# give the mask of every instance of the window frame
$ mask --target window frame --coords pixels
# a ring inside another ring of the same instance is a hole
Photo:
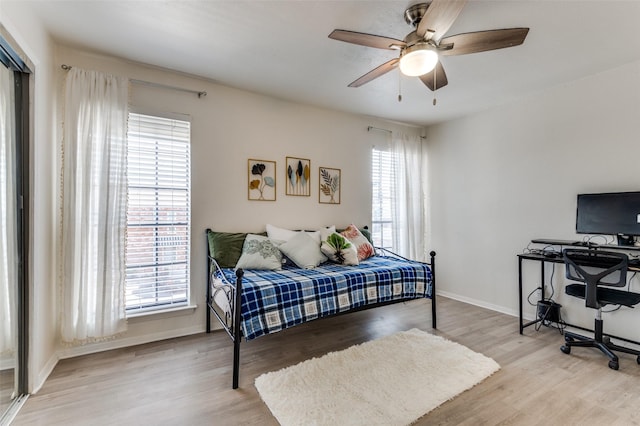
[[[188,167],[186,178],[186,220],[181,224],[187,228],[184,232],[185,240],[184,246],[186,253],[184,261],[173,263],[177,264],[184,264],[184,277],[185,283],[181,290],[185,293],[184,298],[165,302],[149,303],[141,303],[130,306],[127,300],[129,289],[129,275],[125,279],[125,297],[126,313],[128,318],[133,318],[150,314],[157,314],[195,308],[191,303],[191,232],[192,220],[191,216],[192,198],[192,177],[193,165],[191,157],[192,127],[190,115],[146,110],[144,109],[131,108],[129,112],[129,125],[133,114],[149,117],[160,120],[171,120],[188,123],[187,142],[186,140],[187,152],[186,163]],[[129,229],[141,226],[131,225],[129,221],[129,201],[131,201],[131,189],[132,185],[129,176],[129,139],[131,128],[127,132],[128,142],[127,191],[129,199],[127,209],[127,254],[129,249]],[[166,223],[161,224],[156,221],[155,225],[147,225],[156,228],[171,225]],[[125,267],[128,273],[133,267],[129,266],[125,257]],[[154,246],[155,252],[161,244],[157,239]],[[153,266],[157,267],[161,264],[156,262]],[[158,175],[157,170],[155,174],[157,180]],[[172,223],[180,225],[177,221]]]
[[[394,251],[393,240],[393,203],[390,193],[393,189],[394,175],[393,158],[393,154],[390,149],[383,149],[373,146],[371,152],[371,172],[372,190],[371,233],[374,246]],[[387,174],[383,175],[375,172],[386,168]],[[381,185],[389,185],[384,188],[380,188]],[[381,212],[379,218],[377,212]]]

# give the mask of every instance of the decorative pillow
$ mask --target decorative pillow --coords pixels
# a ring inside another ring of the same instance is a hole
[[[332,234],[336,232],[336,227],[332,225],[333,226],[326,227],[319,230],[311,234],[318,234],[320,238],[319,237],[319,242],[323,242],[327,240],[328,237]]]
[[[298,267],[308,269],[315,268],[321,263],[327,260],[327,258],[320,249],[320,245],[314,237],[304,232],[298,232],[292,238],[280,245],[278,247],[281,252],[295,263]]]
[[[358,229],[355,225],[351,224],[344,231],[340,233],[345,237],[352,243],[356,246],[359,261],[362,261],[376,254],[374,248]]]
[[[211,257],[215,259],[218,264],[221,268],[234,268],[242,253],[243,246],[247,233],[241,233],[215,232],[209,229],[207,232],[209,247],[209,253]]]
[[[368,241],[370,243],[373,245],[373,242],[371,234],[369,230],[370,229],[363,228],[359,228],[359,230],[361,233]]]
[[[326,255],[330,260],[336,263],[346,265],[359,265],[358,254],[354,245],[349,240],[339,233],[333,233],[324,241],[322,242],[321,249],[322,253]]]
[[[358,229],[363,236],[369,241],[369,243],[373,245],[374,244],[373,241],[370,230],[366,227],[362,227],[364,228],[358,228]],[[340,229],[336,230],[336,232],[341,233],[345,230],[343,229]]]
[[[276,270],[281,269],[282,261],[282,255],[276,246],[270,241],[268,237],[252,234],[247,234],[242,249],[242,254],[236,265],[236,269],[242,268],[247,269]]]
[[[287,241],[297,234],[299,232],[277,227],[269,224],[266,224],[266,231],[268,236],[271,240],[280,241]]]
[[[292,238],[299,233],[306,233],[311,236],[317,241],[318,245],[320,245],[321,241],[326,240],[326,237],[334,232],[335,232],[335,226],[326,227],[321,229],[317,231],[295,231],[277,227],[269,224],[267,224],[266,227],[267,234],[272,241],[277,242],[279,241],[284,242],[288,241]]]

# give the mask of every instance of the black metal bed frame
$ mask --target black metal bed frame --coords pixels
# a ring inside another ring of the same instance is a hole
[[[242,338],[241,323],[241,311],[242,279],[245,272],[241,269],[236,270],[236,285],[225,279],[223,274],[216,274],[221,269],[215,260],[208,253],[208,268],[207,272],[208,278],[207,287],[206,332],[211,333],[211,313],[213,313],[232,340],[234,347],[232,388],[237,390],[239,382],[240,343]],[[436,294],[435,251],[431,251],[429,265],[431,269],[431,296],[432,328],[437,328],[436,302]],[[334,316],[356,312],[393,304],[416,300],[415,298],[404,298],[362,306],[334,314],[329,316]],[[214,306],[216,305],[215,299],[217,292],[222,292],[222,295],[229,304],[229,311],[221,314]],[[376,250],[385,252],[401,259],[407,259],[386,249],[376,248]],[[219,285],[213,285],[215,275],[222,277]],[[330,317],[326,316],[317,319]]]

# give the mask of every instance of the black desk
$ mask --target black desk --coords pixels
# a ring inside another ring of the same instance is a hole
[[[524,328],[535,324],[542,321],[542,319],[538,318],[525,324],[523,317],[523,279],[522,270],[523,260],[528,260],[540,262],[540,276],[541,300],[545,299],[545,263],[564,263],[563,258],[559,256],[551,257],[553,256],[546,256],[542,254],[519,254],[518,257],[519,291],[519,331],[522,335]]]
[[[542,254],[530,253],[518,255],[519,293],[519,331],[522,335],[525,328],[543,321],[540,318],[524,323],[523,314],[523,279],[522,270],[523,260],[540,262],[540,280],[541,295],[540,299],[545,299],[545,292],[544,288],[545,280],[545,263],[558,264],[564,264],[563,258],[559,255],[555,256],[550,256]],[[594,249],[598,249],[630,251],[640,251],[640,247],[632,247],[612,245],[601,245],[593,244],[588,247]],[[532,243],[543,244],[547,246],[552,245],[557,245],[578,246],[570,244],[558,244],[548,243],[551,241],[561,241],[559,240],[532,240]],[[640,342],[635,341],[608,334],[611,337],[638,345],[640,345]],[[589,331],[594,331],[591,329],[566,323],[566,325],[571,327]],[[634,272],[640,272],[640,267],[634,266],[627,270]]]
[[[588,248],[611,250],[632,251],[640,251],[640,246],[623,246],[612,244],[600,244],[582,241],[570,240],[544,239],[532,239],[531,243],[547,246],[572,247],[577,248],[581,247]]]

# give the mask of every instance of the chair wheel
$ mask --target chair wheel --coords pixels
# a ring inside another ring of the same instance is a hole
[[[565,335],[565,342],[570,342],[575,340],[572,337]]]
[[[640,364],[640,356],[638,356],[637,359],[637,363]]]
[[[610,369],[617,370],[619,369],[619,363],[616,361],[609,361],[608,365]]]
[[[562,345],[560,349],[563,353],[568,354],[570,354],[571,350],[571,348],[570,346]]]

